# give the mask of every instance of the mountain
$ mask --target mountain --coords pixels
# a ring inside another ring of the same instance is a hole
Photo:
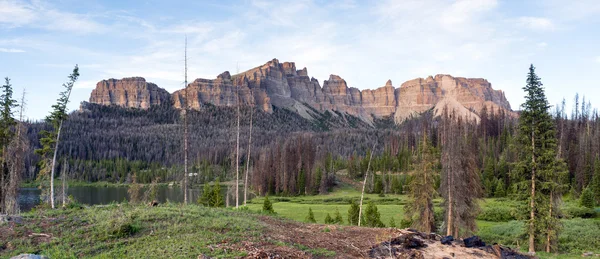
[[[208,103],[218,106],[237,106],[236,86],[239,86],[239,103],[244,106],[254,106],[268,113],[272,113],[274,106],[291,110],[308,119],[317,119],[315,112],[335,111],[357,117],[371,124],[375,118],[393,117],[397,124],[409,118],[417,116],[432,109],[438,116],[446,106],[454,110],[460,115],[477,120],[483,107],[497,111],[501,110],[508,114],[513,114],[509,103],[501,90],[494,90],[487,79],[455,77],[448,75],[439,75],[410,80],[401,84],[399,88],[395,88],[390,79],[383,86],[373,90],[369,89],[361,90],[348,86],[347,81],[337,75],[330,75],[329,80],[324,80],[322,88],[317,79],[310,77],[306,68],[298,70],[294,62],[286,62],[280,63],[276,58],[263,65],[235,75],[225,72],[218,75],[216,79],[197,79],[188,85],[189,106],[195,110]],[[185,90],[181,89],[169,95],[167,91],[139,77],[101,80],[89,99],[90,103],[147,109],[152,105],[158,105],[170,102],[177,108],[182,108],[186,98]]]

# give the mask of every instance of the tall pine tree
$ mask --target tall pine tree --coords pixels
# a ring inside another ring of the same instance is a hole
[[[9,154],[8,149],[9,145],[13,139],[14,135],[14,126],[16,126],[16,122],[13,116],[14,110],[12,110],[18,106],[12,96],[13,94],[12,86],[8,77],[6,77],[4,86],[2,84],[0,99],[0,147],[2,156],[1,160],[0,175],[0,213],[4,213],[13,212],[13,204],[8,201],[15,201],[15,190],[10,190],[11,175],[8,158]]]
[[[433,204],[432,200],[436,192],[435,187],[435,177],[439,161],[439,157],[436,150],[426,138],[426,134],[424,131],[422,142],[419,148],[418,166],[409,185],[409,197],[411,201],[405,205],[406,219],[411,223],[412,227],[421,231],[429,233],[435,231],[435,225]]]
[[[554,250],[560,227],[558,207],[561,197],[562,189],[561,180],[566,170],[563,161],[556,158],[557,143],[555,126],[549,111],[550,107],[546,98],[541,80],[535,73],[535,68],[532,64],[529,69],[526,86],[523,88],[526,94],[519,122],[517,141],[519,148],[519,159],[512,177],[515,181],[516,192],[522,199],[527,201],[529,214],[526,231],[529,236],[529,252],[534,254],[537,247],[545,246],[547,252]]]

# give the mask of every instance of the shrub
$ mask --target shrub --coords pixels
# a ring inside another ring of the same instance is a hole
[[[67,209],[83,209],[84,205],[79,202],[71,195],[70,194],[67,200],[68,200],[68,202],[65,207]]]
[[[567,203],[562,209],[563,215],[567,218],[591,218],[595,217],[596,213],[595,213],[594,209],[585,207],[572,205]]]
[[[597,251],[600,246],[600,238],[598,238],[598,233],[600,233],[600,221],[593,219],[573,219],[571,220],[563,220],[562,222],[564,227],[559,237],[559,245],[558,247],[560,252],[579,253],[579,254],[590,251]]]
[[[138,183],[137,178],[137,174],[134,173],[132,177],[132,184],[129,185],[128,192],[130,202],[134,204],[139,203],[141,200],[140,193],[141,189],[141,185]]]
[[[483,208],[481,212],[477,217],[478,220],[481,220],[497,222],[506,222],[512,220],[516,220],[515,214],[512,208],[503,206],[495,206],[491,207],[487,207]]]
[[[154,179],[149,186],[144,195],[145,199],[145,201],[149,201],[148,202],[156,200],[156,199],[158,195],[158,182],[160,181],[160,177],[158,177]]]
[[[515,220],[504,223],[494,225],[490,227],[483,227],[478,231],[477,235],[481,237],[486,243],[497,243],[502,245],[511,246],[515,246],[518,244],[525,244],[526,238],[526,232],[522,230],[524,230],[524,223],[521,221],[513,221]]]
[[[400,228],[409,228],[412,224],[412,219],[406,217],[402,219],[400,223]]]
[[[316,223],[316,220],[313,213],[312,209],[309,206],[309,211],[307,216],[305,220],[306,222],[311,223]]]
[[[121,212],[116,212],[107,220],[104,226],[107,236],[107,238],[123,238],[131,236],[138,232],[139,230],[138,224],[134,222],[133,218],[126,215]]]

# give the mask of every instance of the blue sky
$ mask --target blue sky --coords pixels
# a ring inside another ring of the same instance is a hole
[[[264,0],[220,1],[106,1],[88,0],[26,1],[0,0],[0,76],[10,76],[17,96],[26,88],[28,103],[26,115],[32,120],[45,117],[75,64],[79,64],[81,76],[72,94],[71,109],[76,109],[81,101],[87,100],[96,83],[102,79],[141,76],[170,91],[183,88],[183,61],[184,37],[188,36],[189,79],[212,78],[224,71],[246,70],[277,57],[281,61],[295,61],[298,68],[307,67],[310,75],[322,82],[332,74],[340,75],[353,87],[362,89],[382,87],[389,78],[397,88],[403,82],[414,78],[440,74],[488,79],[494,88],[504,90],[514,110],[524,101],[522,89],[529,64],[534,64],[546,88],[546,93],[551,104],[559,103],[564,96],[570,105],[576,92],[590,100],[594,107],[600,107],[600,0],[532,0],[528,1],[506,0],[391,0],[369,1],[335,0],[331,1],[315,0],[276,1]]]

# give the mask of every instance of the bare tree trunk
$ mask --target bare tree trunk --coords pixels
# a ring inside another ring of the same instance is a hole
[[[184,175],[183,184],[184,200],[184,204],[188,204],[188,194],[187,190],[188,186],[188,141],[189,137],[188,124],[188,115],[189,105],[188,96],[187,69],[187,38],[186,36],[185,43],[184,57],[185,61],[185,82],[184,80],[185,87],[184,110]]]
[[[534,202],[535,196],[535,175],[536,171],[535,152],[535,131],[532,126],[531,140],[532,142],[532,162],[531,185],[531,189],[530,212],[529,236],[529,250],[528,248],[529,253],[535,254],[535,227],[534,223],[535,217],[535,200]]]
[[[240,126],[240,109],[239,104],[240,100],[239,95],[239,85],[236,84],[237,92],[236,90],[237,105],[236,103],[237,109],[237,127],[236,148],[236,178],[235,195],[235,199],[236,203],[235,207],[238,208],[239,206],[239,148]]]
[[[365,173],[365,178],[363,182],[363,185],[361,195],[359,210],[358,225],[359,227],[361,224],[362,208],[364,196],[364,193],[367,179],[371,161],[375,147],[376,147],[376,142],[373,146],[373,148],[371,151],[369,160],[367,170]]]
[[[244,188],[244,205],[248,204],[247,203],[247,199],[248,179],[250,160],[251,149],[252,137],[252,128],[253,110],[254,108],[251,104],[250,109],[250,119],[249,138],[248,149],[246,165],[245,179]],[[252,93],[251,91],[251,96],[253,96]]]
[[[447,235],[453,235],[453,205],[453,198],[451,190],[452,190],[452,179],[453,175],[452,172],[448,172],[448,180],[449,182],[447,187],[448,189],[448,203],[447,222]]]
[[[61,176],[62,184],[62,206],[63,208],[66,207],[66,171],[66,164],[67,166],[66,160],[63,165],[63,168]]]
[[[55,166],[60,137],[61,132],[63,123],[61,120],[59,127],[55,146],[54,151],[52,164],[50,182],[50,194],[51,208],[53,209],[55,208],[54,195],[54,182]]]

